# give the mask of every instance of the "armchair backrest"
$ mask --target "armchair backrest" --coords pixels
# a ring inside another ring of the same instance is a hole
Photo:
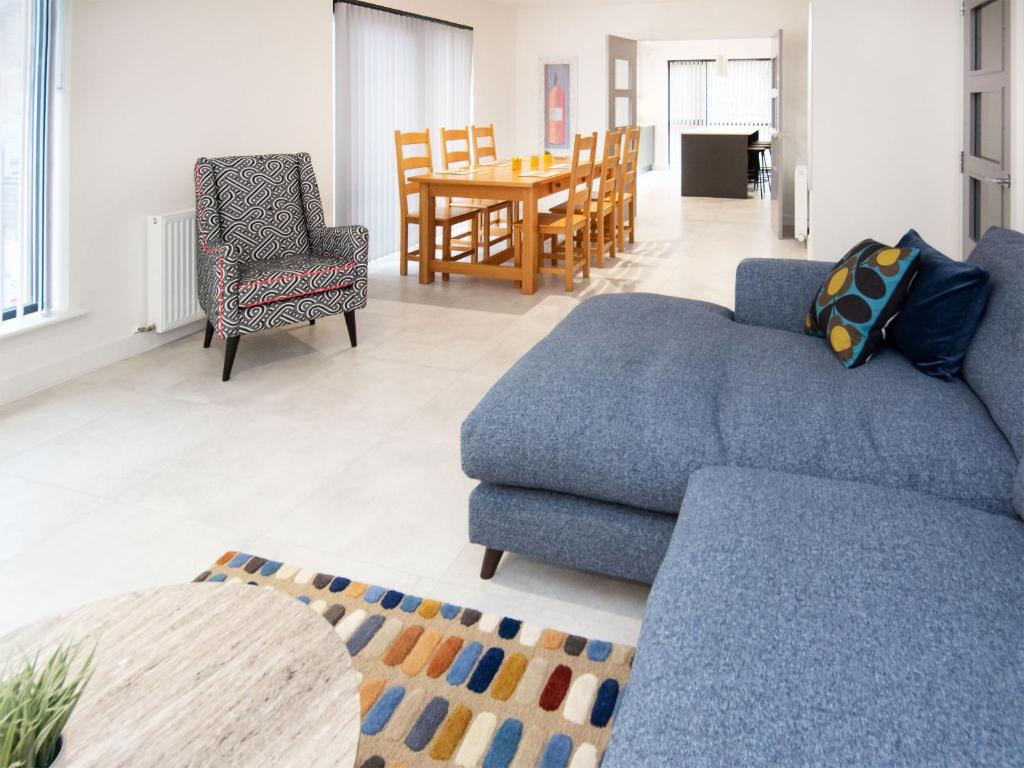
[[[311,235],[324,225],[323,210],[310,158],[307,153],[213,158],[200,158],[196,165],[197,224],[200,243],[222,241],[238,246],[244,260],[258,260],[311,253]]]

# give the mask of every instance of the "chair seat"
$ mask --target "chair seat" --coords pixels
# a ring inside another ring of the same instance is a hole
[[[601,204],[592,208],[590,213],[606,214],[614,210],[616,201],[607,199],[602,202],[599,198],[593,198],[592,202]],[[564,214],[567,209],[567,202],[563,202],[552,207],[549,212],[553,213]],[[580,205],[576,209],[578,213],[581,209]]]
[[[478,208],[461,205],[447,205],[437,204],[435,207],[435,220],[436,224],[452,223],[452,224],[465,222],[470,220],[479,212]],[[412,223],[418,223],[420,214],[417,206],[413,206],[406,215],[406,221]]]
[[[244,264],[241,269],[239,283],[239,304],[243,309],[331,291],[348,289],[353,285],[356,262],[352,260],[340,262],[334,257],[306,254],[299,254],[279,258],[254,261]]]
[[[552,234],[563,232],[566,227],[566,215],[554,213],[543,213],[539,215],[539,228],[541,232]],[[587,219],[583,214],[574,214],[572,217],[572,225],[573,229],[579,228],[586,225]]]

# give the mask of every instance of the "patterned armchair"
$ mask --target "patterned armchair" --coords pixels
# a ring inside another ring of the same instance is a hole
[[[239,338],[244,334],[298,322],[314,323],[317,318],[344,313],[352,347],[356,346],[355,310],[366,306],[368,231],[364,226],[325,227],[323,209],[309,153],[197,159],[195,167],[197,231],[197,264],[199,301],[208,318],[203,346],[209,348],[214,332],[227,340],[222,380],[229,380]]]

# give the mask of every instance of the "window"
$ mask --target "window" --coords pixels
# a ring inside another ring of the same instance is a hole
[[[0,323],[44,310],[46,303],[47,194],[47,161],[51,56],[52,0],[0,0]]]
[[[418,131],[430,128],[436,170],[441,153],[437,139],[440,127],[461,128],[470,125],[473,35],[470,28],[355,3],[342,2],[335,4],[337,73],[336,78],[336,224],[364,224],[371,232],[369,257],[373,259],[395,253],[399,247],[399,205],[394,136],[395,130]]]
[[[679,148],[679,132],[690,127],[717,126],[738,126],[756,128],[772,127],[772,67],[770,59],[734,59],[728,61],[725,78],[716,74],[716,62],[712,60],[669,61],[669,119],[670,155],[673,165]]]

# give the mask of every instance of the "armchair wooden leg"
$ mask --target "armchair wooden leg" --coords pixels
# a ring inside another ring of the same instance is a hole
[[[314,326],[316,322],[316,320],[315,319],[311,319],[309,322],[309,324],[310,326]]]
[[[233,365],[238,346],[240,340],[240,336],[235,336],[227,338],[223,371],[222,381],[227,382],[230,378]]]
[[[488,547],[485,550],[480,573],[480,578],[486,580],[491,579],[494,575],[504,552],[503,550],[493,549]]]
[[[212,338],[214,333],[214,327],[209,319],[208,319],[206,324],[204,336],[203,347],[208,349],[211,345]]]
[[[345,311],[344,313],[347,329],[351,344],[354,349],[357,345],[355,310]]]

